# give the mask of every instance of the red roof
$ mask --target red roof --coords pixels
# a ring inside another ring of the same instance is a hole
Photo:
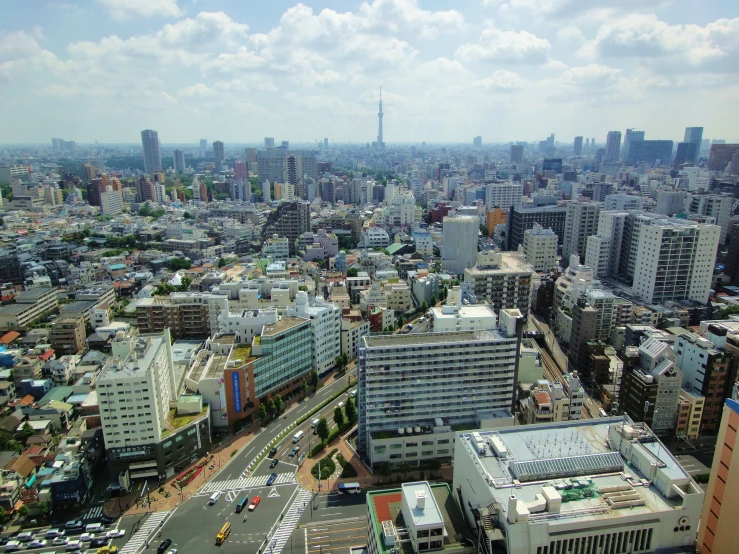
[[[43,361],[47,361],[53,357],[55,353],[54,349],[50,348],[40,356],[38,357]]]
[[[25,396],[19,400],[17,404],[24,406],[28,406],[33,404],[35,401],[34,397],[30,395]]]
[[[19,332],[13,331],[9,331],[11,332],[6,333],[0,337],[0,344],[9,344],[21,336]]]

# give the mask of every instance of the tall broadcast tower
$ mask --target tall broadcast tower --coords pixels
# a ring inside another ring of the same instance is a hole
[[[381,90],[380,86],[380,98],[379,103],[378,124],[377,148],[384,148],[385,146],[383,139],[383,125],[382,121],[383,117],[382,107]]]

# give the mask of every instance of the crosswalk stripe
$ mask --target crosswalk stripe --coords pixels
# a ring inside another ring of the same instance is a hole
[[[84,521],[94,520],[100,518],[103,514],[103,506],[98,506],[90,508],[83,517]]]
[[[296,526],[313,494],[311,491],[301,490],[293,502],[270,541],[270,554],[280,554],[282,550]]]
[[[207,483],[198,491],[197,495],[203,495],[218,491],[240,490],[262,486],[266,486],[267,476],[253,476],[253,477],[233,479],[220,481],[214,481]],[[296,482],[295,473],[280,473],[276,478],[274,484],[291,484]]]
[[[170,511],[165,511],[163,512],[153,512],[150,516],[141,526],[120,551],[120,554],[135,554],[146,541],[150,535],[168,515]]]

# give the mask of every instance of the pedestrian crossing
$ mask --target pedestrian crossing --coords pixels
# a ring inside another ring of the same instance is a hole
[[[120,550],[120,554],[135,554],[144,545],[151,534],[159,527],[169,514],[169,511],[165,511],[161,512],[154,512],[149,517],[138,529],[131,537],[124,547]]]
[[[102,505],[89,508],[82,518],[86,522],[99,520],[103,515],[103,506]]]
[[[210,494],[217,491],[222,492],[232,490],[240,490],[262,486],[266,486],[268,476],[253,476],[251,477],[217,481],[212,481],[206,484],[198,491],[198,495]],[[296,477],[294,473],[279,473],[273,485],[292,484],[296,482]]]
[[[310,491],[300,489],[299,493],[296,497],[277,529],[271,538],[270,543],[270,554],[280,554],[287,541],[297,525],[299,520],[314,494]]]

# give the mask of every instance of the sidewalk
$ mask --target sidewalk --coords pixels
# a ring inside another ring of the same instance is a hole
[[[261,425],[256,422],[249,429],[229,438],[226,442],[215,447],[208,457],[208,462],[198,476],[180,492],[172,484],[176,475],[157,488],[150,491],[151,506],[137,505],[140,493],[138,489],[119,499],[115,498],[108,500],[103,507],[103,511],[106,516],[113,517],[128,515],[145,514],[149,512],[171,510],[194,495],[208,482],[217,477],[221,468],[231,460],[231,452],[235,449],[240,452],[261,430]],[[326,386],[338,380],[345,379],[353,366],[349,366],[346,372],[339,376],[333,373],[321,381],[321,387]],[[288,413],[302,404],[302,400],[291,403],[285,413]],[[203,456],[187,467],[192,468],[207,459]],[[159,487],[163,489],[169,496],[159,493]],[[356,378],[352,377],[353,382],[356,383]],[[348,461],[348,456],[344,454]],[[209,468],[214,465],[213,469]]]

